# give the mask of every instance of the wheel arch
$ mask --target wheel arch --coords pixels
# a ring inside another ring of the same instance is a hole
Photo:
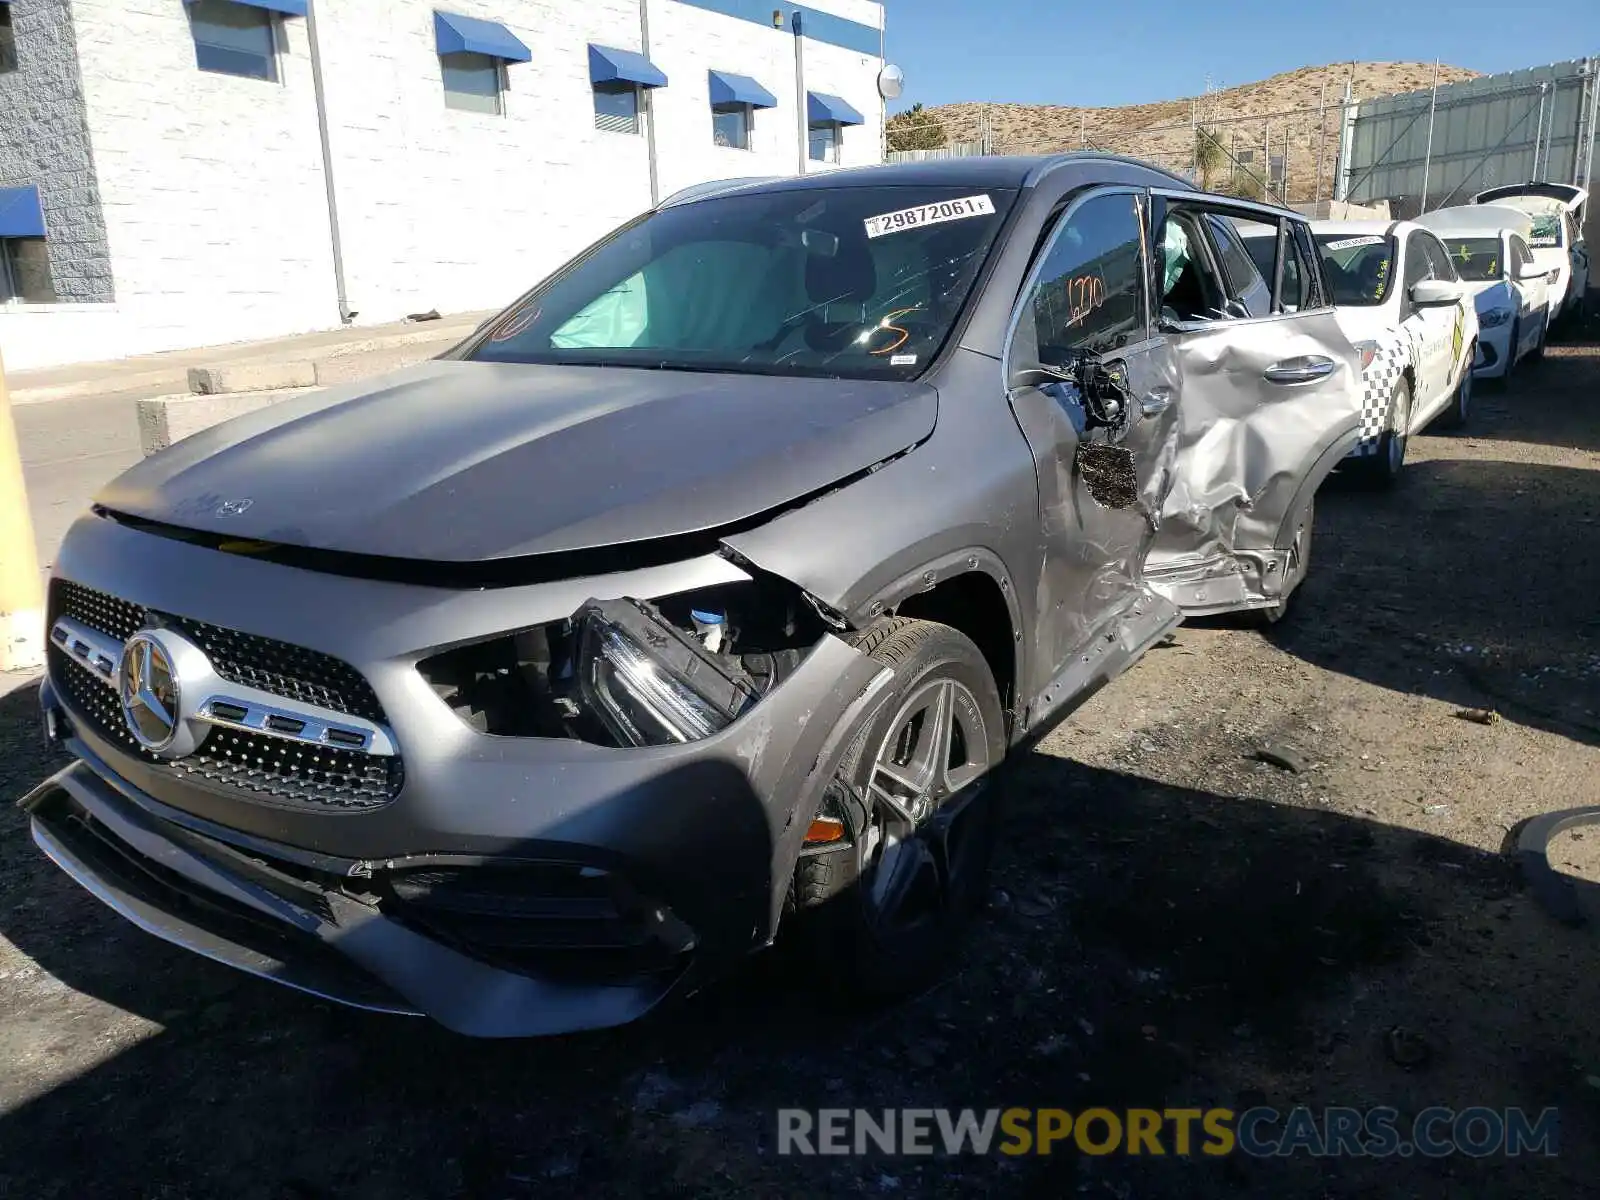
[[[983,547],[969,547],[942,555],[901,576],[874,594],[863,606],[856,620],[870,621],[886,614],[937,622],[955,628],[975,643],[994,676],[1005,714],[1008,738],[1016,719],[1021,683],[1026,677],[1024,626],[1013,579],[998,556]]]

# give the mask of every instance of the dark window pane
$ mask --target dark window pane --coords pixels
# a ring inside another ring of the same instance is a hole
[[[1422,241],[1423,250],[1428,260],[1432,278],[1450,281],[1457,280],[1456,274],[1447,254],[1439,242],[1430,236],[1423,236]]]
[[[1318,233],[1315,238],[1332,291],[1334,305],[1357,306],[1381,305],[1386,299],[1390,290],[1395,244],[1391,238],[1377,234],[1342,233]]]
[[[612,132],[637,133],[639,129],[639,100],[637,87],[631,83],[610,82],[594,84],[594,109],[597,128]]]
[[[56,300],[51,275],[45,239],[39,238],[0,239],[0,300],[19,299],[28,303],[50,303]]]
[[[446,106],[463,111],[497,114],[501,111],[500,70],[499,60],[488,56],[474,53],[454,53],[440,56]]]
[[[1457,273],[1461,279],[1474,282],[1499,280],[1504,275],[1500,239],[1496,237],[1481,238],[1452,238],[1445,243]]]
[[[496,323],[469,356],[477,360],[692,369],[856,379],[906,379],[925,370],[960,317],[975,279],[1016,193],[1009,190],[911,186],[867,186],[723,196],[652,212],[547,280]]]
[[[834,122],[811,124],[809,134],[809,157],[812,161],[831,162],[839,162],[840,127]]]
[[[188,6],[196,51],[197,66],[204,70],[272,81],[276,79],[276,58],[272,15],[269,11],[226,0],[197,0]]]
[[[730,148],[749,149],[750,109],[745,105],[728,105],[714,108],[712,117],[714,141],[716,145]]]
[[[9,4],[0,2],[0,73],[15,71],[18,66],[18,62]]]
[[[1079,350],[1102,353],[1142,339],[1145,333],[1143,265],[1139,219],[1131,196],[1110,195],[1090,199],[1073,212],[1048,251],[1028,307],[1039,363],[1065,366]]]

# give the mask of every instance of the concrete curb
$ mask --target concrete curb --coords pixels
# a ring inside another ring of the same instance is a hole
[[[190,388],[190,370],[212,370],[288,362],[311,365],[317,381],[324,384],[354,380],[433,357],[464,340],[489,313],[474,313],[414,324],[342,342],[326,342],[327,332],[258,343],[170,352],[150,358],[82,365],[81,377],[29,384],[26,371],[12,376],[11,400],[16,405],[94,397],[139,400],[173,396]],[[363,357],[381,355],[382,365],[370,373],[363,367]],[[60,374],[66,368],[49,368],[39,374]]]
[[[291,361],[232,365],[220,367],[192,367],[186,372],[189,391],[198,396],[277,390],[313,386],[317,381],[317,372],[314,363]]]
[[[299,387],[294,389],[211,395],[178,394],[138,400],[136,405],[141,451],[147,457],[201,431],[226,421],[317,390],[313,388]]]

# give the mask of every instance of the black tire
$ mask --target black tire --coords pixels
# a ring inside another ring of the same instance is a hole
[[[1473,384],[1473,376],[1469,365],[1462,375],[1450,404],[1435,420],[1440,428],[1458,430],[1465,428],[1470,419]],[[1515,339],[1512,344],[1514,350]]]
[[[1509,387],[1518,364],[1518,348],[1520,341],[1520,317],[1513,320],[1508,350],[1508,359],[1503,373],[1496,378],[1501,388]]]
[[[840,999],[879,1002],[919,990],[937,978],[954,960],[962,931],[986,897],[988,869],[999,825],[995,788],[986,778],[939,799],[929,799],[927,818],[915,825],[916,835],[893,844],[896,855],[893,870],[913,880],[904,893],[908,903],[923,882],[916,874],[937,862],[941,836],[947,851],[947,883],[918,920],[891,920],[876,902],[879,883],[890,884],[889,841],[873,839],[876,823],[890,815],[873,780],[880,768],[911,769],[881,762],[881,751],[918,696],[951,680],[950,694],[961,713],[954,727],[964,731],[982,723],[982,753],[991,773],[1006,753],[1003,711],[994,678],[977,646],[959,631],[938,623],[894,617],[875,623],[856,638],[855,646],[895,671],[894,680],[879,698],[874,714],[843,756],[835,777],[865,809],[866,822],[846,849],[799,859],[794,880],[801,950],[811,959],[817,981]],[[965,762],[977,761],[964,745]],[[945,763],[954,759],[954,739]]]
[[[1267,628],[1278,624],[1289,614],[1294,595],[1308,574],[1312,559],[1312,547],[1315,517],[1315,496],[1313,496],[1297,517],[1290,543],[1289,591],[1287,595],[1269,607],[1248,610],[1243,614],[1246,625],[1257,628]]]
[[[1396,384],[1385,420],[1385,427],[1375,456],[1357,460],[1359,477],[1370,486],[1385,490],[1395,487],[1401,478],[1408,441],[1408,429],[1412,407],[1411,387],[1408,380],[1402,375]]]

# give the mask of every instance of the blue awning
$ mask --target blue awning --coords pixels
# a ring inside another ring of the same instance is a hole
[[[303,17],[307,16],[307,0],[232,0],[245,6],[279,13],[286,16]],[[187,4],[195,0],[185,0]]]
[[[772,108],[777,106],[776,98],[757,82],[748,77],[727,72],[709,71],[710,101],[712,105],[735,104],[746,104],[756,108]]]
[[[667,86],[667,76],[641,53],[591,44],[588,49],[592,83],[624,82],[649,87]]]
[[[436,47],[439,54],[474,53],[512,62],[527,62],[531,60],[531,53],[525,44],[500,23],[435,10]]]
[[[866,122],[860,112],[841,98],[827,94],[808,92],[808,121],[814,124],[833,122],[844,125],[860,125]]]
[[[0,188],[0,237],[42,237],[46,234],[37,186]]]

